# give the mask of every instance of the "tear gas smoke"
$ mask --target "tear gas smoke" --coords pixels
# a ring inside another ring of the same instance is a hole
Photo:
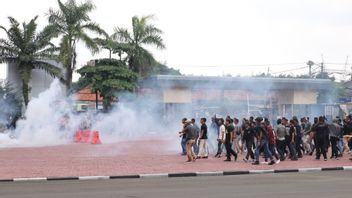
[[[33,98],[29,103],[23,119],[20,119],[17,123],[17,128],[13,131],[8,130],[5,134],[0,134],[0,147],[4,147],[21,146],[25,147],[30,146],[48,146],[72,143],[74,134],[83,125],[89,125],[92,130],[98,130],[100,133],[100,137],[103,143],[110,143],[132,139],[149,138],[164,138],[166,134],[173,134],[167,138],[179,142],[175,134],[181,127],[172,128],[173,125],[166,126],[162,124],[160,114],[155,110],[159,105],[157,102],[143,99],[144,98],[136,98],[132,101],[126,102],[119,102],[113,110],[109,113],[102,113],[96,114],[94,110],[78,114],[73,112],[72,109],[74,102],[73,98],[67,98],[58,80],[54,80],[49,89],[39,94],[38,98]],[[176,151],[179,145],[176,143],[169,146]]]

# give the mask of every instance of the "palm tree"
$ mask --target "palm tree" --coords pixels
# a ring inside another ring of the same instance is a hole
[[[29,101],[29,93],[30,91],[29,82],[31,78],[31,73],[33,69],[42,69],[52,76],[62,78],[61,69],[56,66],[51,60],[56,59],[55,53],[59,50],[50,42],[52,38],[56,36],[56,33],[53,28],[48,26],[38,33],[37,32],[36,15],[28,24],[24,22],[21,28],[19,23],[12,17],[8,17],[10,22],[10,28],[8,29],[0,25],[0,28],[7,34],[7,39],[0,39],[0,63],[14,63],[18,66],[18,70],[22,83],[22,93],[25,106],[27,106]]]
[[[118,54],[120,61],[121,61],[125,62],[126,60],[121,58],[124,52],[128,52],[131,50],[131,46],[130,45],[126,43],[122,43],[118,41],[116,41],[116,35],[114,34],[111,35],[105,34],[103,39],[101,38],[95,38],[95,41],[100,47],[109,51],[109,57],[110,61],[112,58],[112,54]]]
[[[132,32],[130,32],[124,28],[116,27],[114,30],[114,38],[118,40],[123,43],[130,44],[130,49],[126,50],[129,67],[135,72],[139,73],[141,76],[146,77],[151,69],[151,66],[154,62],[154,57],[149,51],[144,48],[146,46],[154,46],[160,49],[164,49],[165,46],[161,37],[162,31],[148,22],[154,17],[151,15],[147,16],[144,16],[140,18],[136,16],[132,17]]]
[[[48,17],[49,23],[57,29],[58,33],[62,36],[60,44],[60,60],[63,64],[65,68],[65,72],[66,86],[68,91],[71,87],[72,81],[72,75],[76,68],[76,56],[77,58],[76,47],[78,42],[82,41],[88,49],[90,49],[93,54],[99,51],[97,43],[86,33],[89,32],[96,33],[100,35],[106,33],[96,23],[92,22],[88,14],[92,11],[95,7],[91,1],[87,1],[78,5],[75,0],[69,0],[65,3],[63,3],[59,0],[58,0],[59,10],[49,9]]]

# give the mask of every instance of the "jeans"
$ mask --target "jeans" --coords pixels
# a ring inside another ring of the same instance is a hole
[[[255,157],[256,161],[260,161],[259,160],[260,151],[263,147],[265,155],[268,157],[269,157],[270,160],[273,161],[273,157],[272,154],[269,149],[268,141],[267,140],[263,140],[257,145],[255,153]]]
[[[218,144],[217,155],[221,155],[222,151],[222,143],[219,139],[218,142]]]
[[[343,146],[344,148],[343,144],[344,146],[343,139],[344,138],[339,138],[338,145],[338,147],[340,154],[343,154]]]
[[[193,145],[193,150],[196,155],[198,155],[199,151],[199,147],[198,142],[195,142]]]
[[[269,149],[273,156],[275,156],[275,157],[278,161],[280,158],[277,152],[276,153],[277,148],[276,150],[276,145],[274,144],[269,144]]]
[[[297,155],[295,146],[296,146],[295,142],[289,142],[288,144],[289,150],[291,157],[291,159],[296,160],[297,159]]]
[[[184,137],[183,136],[181,140],[182,154],[185,155],[186,153],[186,147],[187,139]]]

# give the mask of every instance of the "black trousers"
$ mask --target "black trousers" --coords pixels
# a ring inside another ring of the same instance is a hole
[[[295,140],[295,148],[298,156],[301,157],[303,156],[302,150],[304,153],[303,142],[301,137],[296,137]]]
[[[277,149],[280,156],[280,158],[282,161],[285,157],[286,141],[284,140],[278,140],[276,141],[277,147]]]
[[[315,138],[316,142],[315,141],[316,147],[316,158],[319,160],[322,153],[325,160],[327,157],[327,146],[326,137],[319,137]]]
[[[234,159],[237,159],[237,154],[232,148],[232,143],[229,141],[225,141],[226,154],[227,158],[227,159],[231,159],[231,155],[232,155],[236,158]]]
[[[247,142],[246,140],[246,143],[247,153],[245,158],[248,160],[250,156],[251,158],[252,159],[256,159],[254,158],[253,147],[253,142],[255,141],[249,141]]]
[[[337,159],[338,155],[338,148],[337,146],[339,139],[338,137],[330,137],[330,140],[332,151],[331,157],[336,157]]]

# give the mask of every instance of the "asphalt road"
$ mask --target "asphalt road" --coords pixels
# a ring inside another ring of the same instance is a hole
[[[285,198],[302,198],[306,197],[333,198],[344,198],[351,197],[352,189],[352,172],[348,171],[333,171],[331,172],[301,173],[267,174],[257,175],[227,176],[196,177],[188,178],[168,178],[112,180],[78,181],[60,181],[28,182],[0,183],[0,197],[3,198],[184,198],[188,197],[197,198],[217,198],[230,197],[251,198],[255,197],[266,198],[280,197]]]

